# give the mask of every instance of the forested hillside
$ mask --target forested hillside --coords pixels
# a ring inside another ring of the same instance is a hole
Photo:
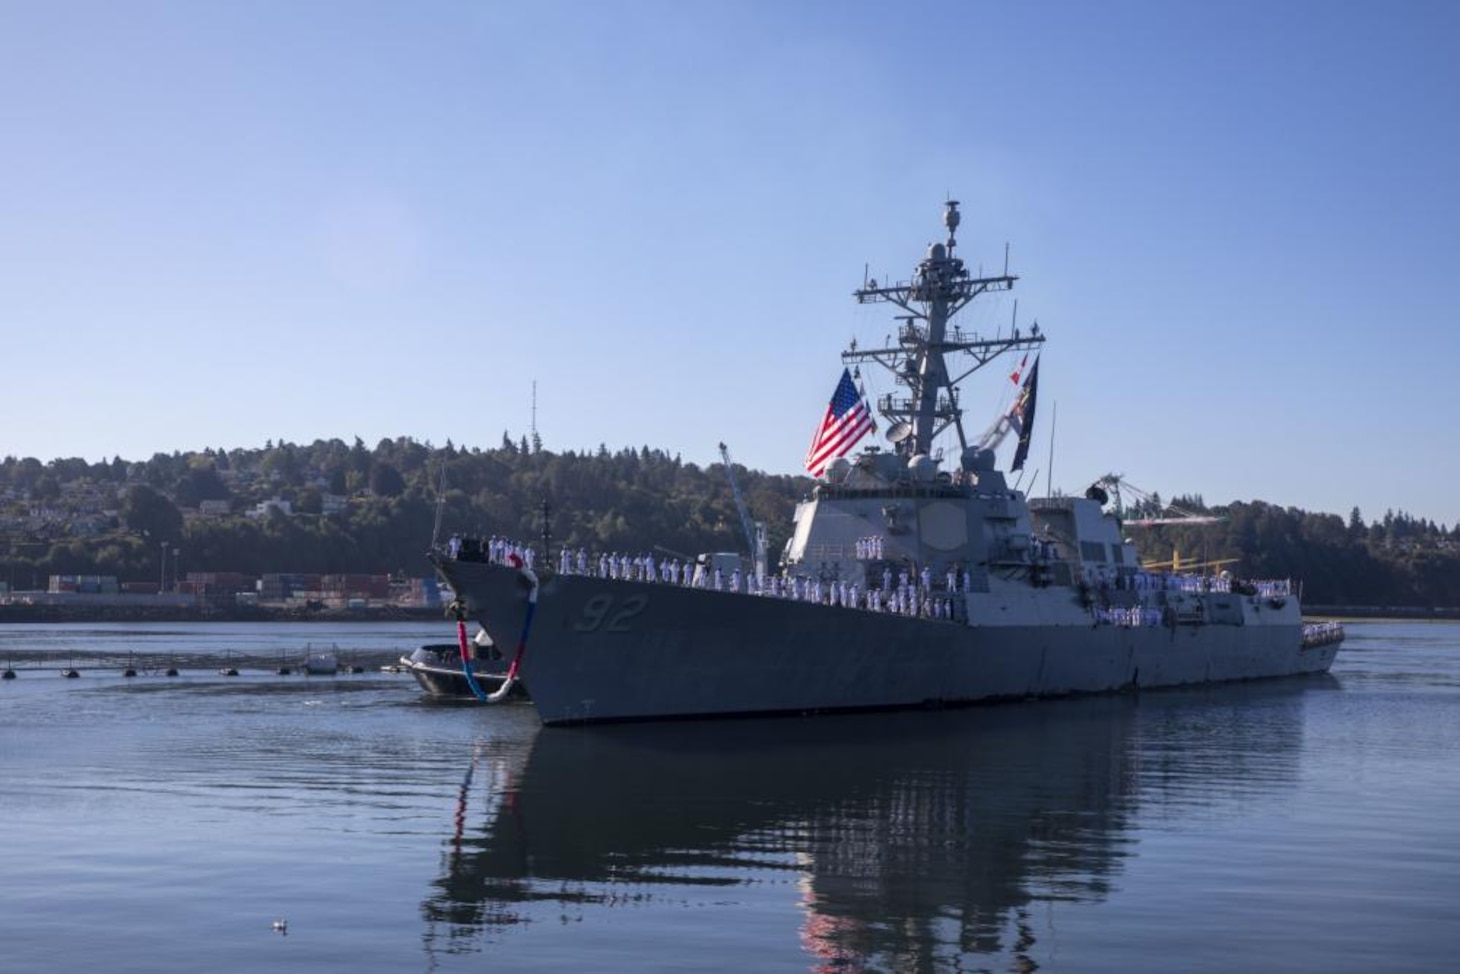
[[[0,467],[0,577],[12,590],[44,586],[50,574],[104,574],[127,580],[156,580],[198,571],[260,573],[285,571],[426,574],[425,552],[440,514],[442,531],[538,538],[541,504],[548,500],[554,541],[596,550],[693,552],[745,548],[726,471],[720,463],[703,468],[649,447],[557,452],[505,434],[496,449],[435,447],[405,438],[383,440],[372,449],[361,442],[268,443],[262,448],[159,454],[146,461],[5,458]],[[1219,524],[1128,529],[1147,561],[1232,561],[1225,566],[1244,576],[1300,578],[1309,603],[1460,607],[1460,530],[1390,512],[1368,524],[1356,509],[1346,518],[1253,501],[1209,508],[1197,496],[1177,499],[1184,509],[1225,517]],[[787,538],[792,510],[813,483],[805,477],[773,476],[736,467],[752,516],[767,523],[773,555]],[[1154,497],[1125,512],[1133,518],[1162,507]]]
[[[554,542],[607,550],[648,550],[655,545],[681,552],[740,548],[742,531],[723,465],[702,468],[649,448],[554,453],[506,437],[496,449],[435,448],[409,439],[382,440],[374,449],[336,439],[305,445],[271,443],[262,448],[159,454],[144,462],[6,459],[0,465],[0,575],[13,588],[43,586],[48,574],[111,574],[125,580],[171,577],[176,563],[181,571],[429,573],[424,557],[440,514],[442,534],[461,532],[535,539],[541,534],[541,502],[549,501]],[[741,487],[755,516],[766,521],[775,551],[784,543],[795,501],[811,484],[806,478],[769,476],[737,467]]]

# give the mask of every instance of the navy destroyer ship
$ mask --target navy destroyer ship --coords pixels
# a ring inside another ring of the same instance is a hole
[[[1004,354],[1039,352],[1047,338],[1036,327],[990,338],[958,327],[954,317],[983,295],[1012,289],[1017,277],[973,275],[956,254],[959,203],[949,200],[944,212],[945,241],[932,244],[908,281],[885,285],[869,279],[854,294],[859,303],[889,303],[899,310],[896,332],[880,347],[850,347],[842,356],[847,367],[806,463],[818,481],[796,511],[793,532],[773,574],[762,555],[742,567],[703,557],[698,568],[474,540],[433,549],[428,557],[455,593],[458,620],[474,619],[496,647],[514,647],[506,681],[486,699],[502,700],[520,683],[545,724],[780,713],[817,713],[965,704],[1003,699],[1058,696],[1327,672],[1341,643],[1342,630],[1305,628],[1295,587],[1285,582],[1145,570],[1105,492],[1097,483],[1082,497],[1027,498],[997,466],[994,445],[1009,431],[1019,434],[1014,470],[1027,452],[1037,394],[1037,357],[1012,408],[979,440],[966,436],[959,390],[967,378]],[[869,363],[889,370],[900,390],[878,399],[887,444],[849,452],[872,426],[868,405],[852,383],[850,369]],[[950,458],[934,442],[949,431],[958,446]]]

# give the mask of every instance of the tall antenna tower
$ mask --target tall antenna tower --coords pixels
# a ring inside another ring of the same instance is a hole
[[[533,452],[540,452],[541,448],[541,441],[536,424],[537,402],[537,381],[534,379],[531,386],[531,410],[530,441]]]
[[[851,349],[841,355],[844,363],[876,362],[892,373],[896,382],[907,387],[908,395],[887,394],[877,400],[878,410],[891,424],[886,434],[900,456],[932,455],[934,439],[951,426],[956,432],[960,451],[968,448],[957,387],[966,377],[1006,351],[1038,349],[1046,339],[1034,328],[1025,336],[1015,328],[1009,338],[985,339],[949,325],[956,314],[983,293],[1011,290],[1017,278],[1008,274],[972,277],[961,259],[954,256],[957,243],[955,235],[961,219],[956,200],[945,202],[944,226],[947,230],[946,242],[932,244],[911,281],[888,284],[870,280],[854,294],[859,303],[890,302],[902,310],[896,345],[889,335],[885,348]],[[961,351],[973,360],[959,359],[950,366],[946,355]]]

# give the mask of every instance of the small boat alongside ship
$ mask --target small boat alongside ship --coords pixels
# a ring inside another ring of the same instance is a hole
[[[859,304],[891,304],[898,310],[896,330],[879,346],[851,346],[841,355],[846,367],[805,463],[816,482],[795,513],[793,530],[774,574],[757,553],[752,565],[663,565],[650,556],[633,560],[469,539],[432,549],[428,557],[457,596],[460,614],[478,622],[493,644],[518,647],[497,688],[523,685],[545,724],[784,713],[802,714],[965,704],[1325,673],[1344,638],[1341,626],[1305,627],[1296,586],[1289,582],[1146,569],[1099,480],[1082,496],[1029,497],[997,466],[995,449],[1007,434],[1018,437],[1010,472],[1022,469],[1038,396],[1039,352],[1047,339],[1036,326],[990,337],[951,325],[954,316],[986,293],[1011,290],[1016,276],[974,276],[955,254],[959,204],[950,200],[945,211],[946,242],[933,243],[906,283],[865,282],[854,294]],[[1020,354],[1014,403],[980,439],[965,435],[960,382],[1004,354]],[[851,366],[881,366],[907,391],[881,396],[875,406],[887,422],[886,444],[848,453],[874,427],[868,403],[853,382]],[[429,693],[452,689],[446,646],[434,661],[421,657],[409,667]],[[458,652],[454,677],[466,684]]]
[[[407,672],[413,675],[424,692],[431,697],[447,699],[476,699],[476,694],[463,669],[458,644],[445,643],[420,646],[408,655],[402,655],[393,670],[397,672]],[[471,663],[473,677],[482,691],[489,694],[500,690],[507,679],[507,663],[498,655],[496,658],[472,658]],[[515,683],[508,693],[515,698],[526,699],[527,692],[521,683]]]

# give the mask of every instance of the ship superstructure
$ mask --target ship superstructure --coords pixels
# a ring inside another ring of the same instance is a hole
[[[943,216],[948,239],[930,246],[910,281],[884,286],[871,279],[854,293],[859,303],[890,303],[900,310],[896,342],[877,348],[848,348],[845,363],[881,365],[905,391],[879,398],[888,444],[834,460],[800,506],[777,573],[687,571],[647,559],[620,562],[579,552],[545,553],[534,570],[530,552],[489,547],[480,557],[433,551],[436,566],[497,645],[518,645],[519,674],[545,723],[783,712],[817,712],[958,703],[1321,672],[1330,667],[1342,632],[1305,636],[1298,601],[1287,582],[1146,572],[1098,484],[1083,497],[1026,498],[997,467],[993,444],[1008,424],[972,443],[964,430],[959,383],[1004,353],[1037,351],[1047,339],[1036,328],[990,339],[954,326],[955,316],[984,293],[1012,289],[1015,276],[974,277],[955,254],[959,204],[950,200]],[[934,442],[951,429],[957,454],[946,458]],[[1027,451],[1029,404],[1019,456]]]

